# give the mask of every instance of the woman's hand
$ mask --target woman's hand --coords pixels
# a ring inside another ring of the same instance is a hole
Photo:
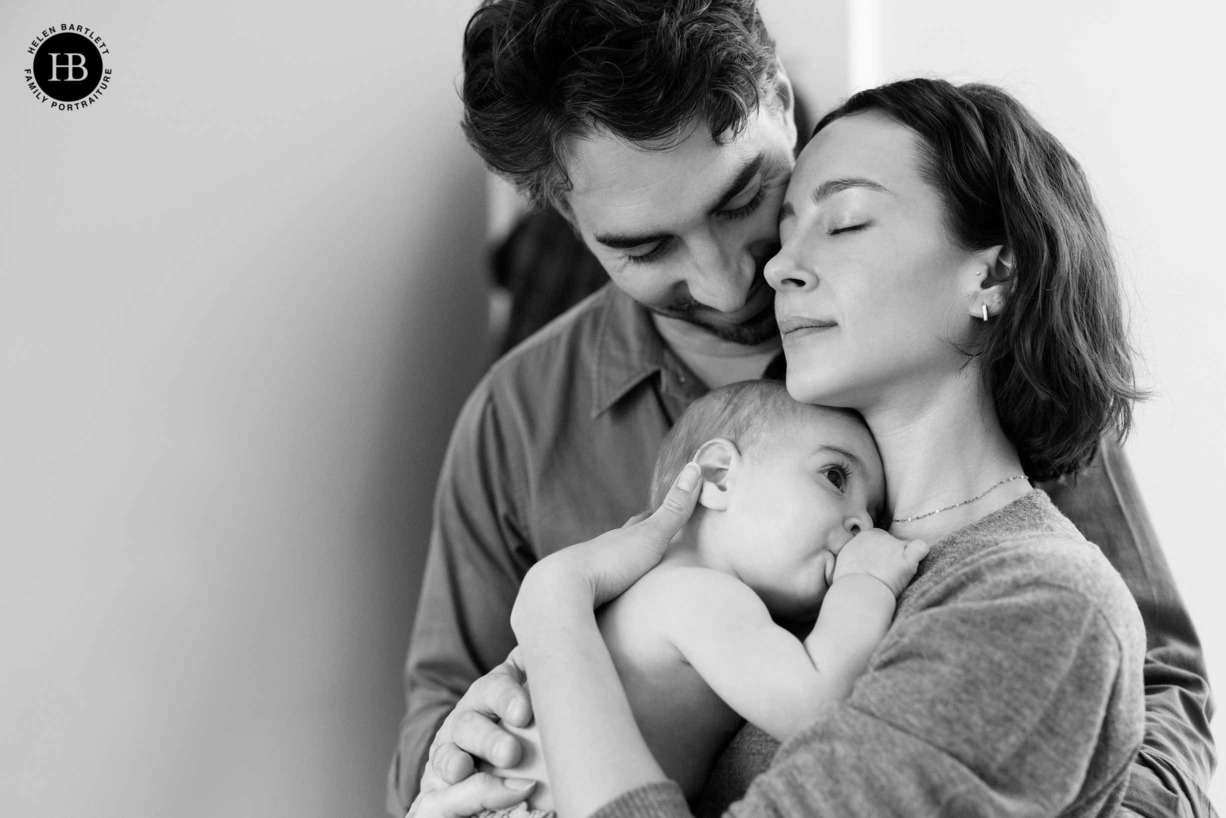
[[[518,594],[511,616],[511,623],[518,639],[522,641],[534,622],[554,614],[557,602],[562,600],[593,609],[617,597],[660,561],[668,544],[690,518],[697,501],[701,472],[697,464],[689,463],[681,471],[658,509],[646,517],[633,518],[622,528],[601,535],[590,541],[562,549],[537,563],[527,574]]]

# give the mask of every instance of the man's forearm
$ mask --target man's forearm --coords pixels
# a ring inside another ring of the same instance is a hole
[[[1182,670],[1170,662],[1178,662],[1178,656],[1170,656],[1168,651],[1151,650],[1146,666],[1146,737],[1133,768],[1123,806],[1137,815],[1153,818],[1179,817],[1204,818],[1214,814],[1203,786],[1210,778],[1215,765],[1214,749],[1210,737],[1208,720],[1212,705],[1207,683],[1196,671]]]

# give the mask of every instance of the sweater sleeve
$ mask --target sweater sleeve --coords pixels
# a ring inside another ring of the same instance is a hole
[[[729,810],[731,815],[847,816],[912,815],[1109,814],[1120,802],[1143,730],[1142,657],[1145,649],[1139,619],[1121,584],[1089,587],[1070,572],[1068,584],[1013,571],[1008,560],[978,560],[960,572],[963,581],[932,588],[924,604],[899,617],[849,699],[826,710],[816,721],[781,747],[772,765]],[[599,815],[688,815],[684,808],[656,803],[651,811],[629,808],[636,801],[624,795]]]

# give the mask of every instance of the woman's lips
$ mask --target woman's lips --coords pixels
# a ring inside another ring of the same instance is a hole
[[[830,320],[813,318],[801,316],[780,317],[777,321],[781,335],[785,337],[803,335],[836,327],[836,323]]]

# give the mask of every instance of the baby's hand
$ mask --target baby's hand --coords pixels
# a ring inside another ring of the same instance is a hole
[[[859,573],[869,574],[886,584],[893,592],[896,598],[913,578],[920,562],[929,552],[928,544],[920,540],[903,541],[894,537],[884,530],[875,528],[862,531],[844,545],[837,555],[833,575],[833,582],[843,576]]]

